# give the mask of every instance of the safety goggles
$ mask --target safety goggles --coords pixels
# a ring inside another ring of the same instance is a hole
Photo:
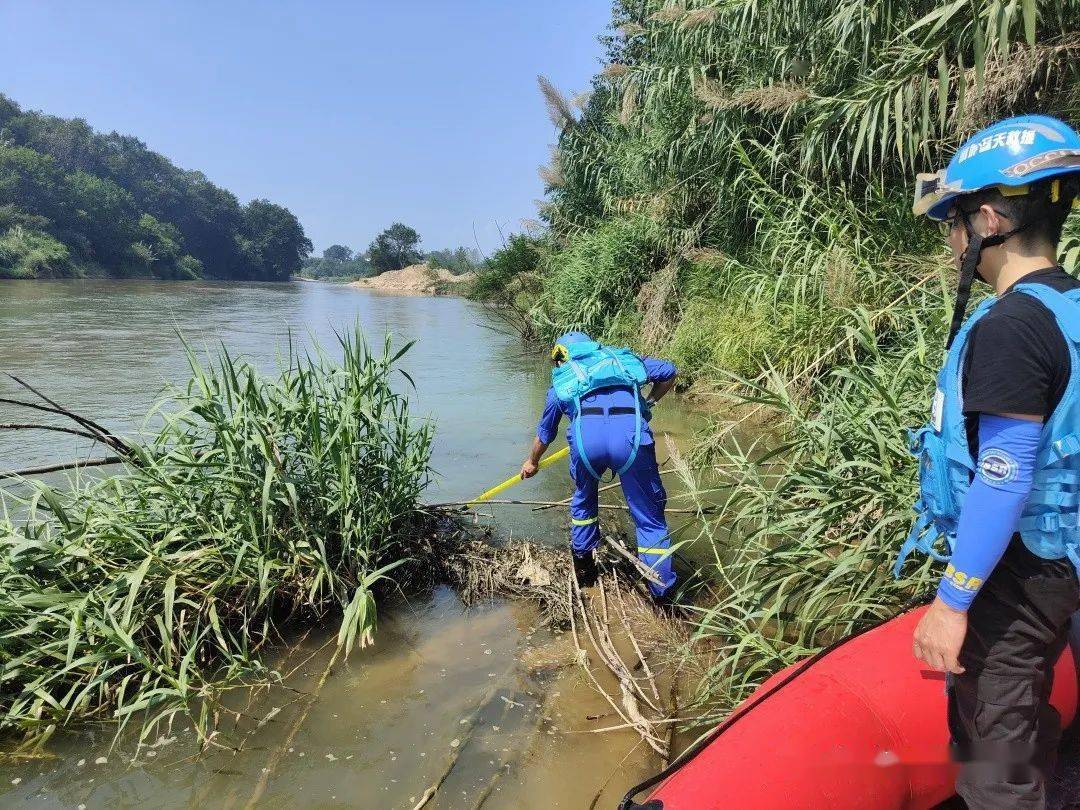
[[[958,225],[963,224],[970,234],[970,218],[979,212],[975,210],[969,211],[957,208],[953,208],[954,213],[949,214],[944,219],[936,221],[941,235],[947,238]],[[1009,215],[997,208],[993,208],[994,212],[1000,217],[1011,222]]]
[[[950,236],[952,231],[960,224],[962,218],[966,216],[965,212],[958,211],[947,216],[943,219],[937,221],[939,232],[944,237]]]

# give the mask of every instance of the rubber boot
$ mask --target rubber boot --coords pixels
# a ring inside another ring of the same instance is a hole
[[[573,555],[574,573],[580,587],[590,587],[596,584],[598,577],[598,571],[594,552],[591,551],[582,556]]]

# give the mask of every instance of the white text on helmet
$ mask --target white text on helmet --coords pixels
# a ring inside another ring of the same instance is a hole
[[[962,149],[958,156],[961,163],[976,154],[982,154],[1003,146],[1007,146],[1014,149],[1023,146],[1033,145],[1036,133],[1031,128],[1022,130],[1011,130],[985,138]]]

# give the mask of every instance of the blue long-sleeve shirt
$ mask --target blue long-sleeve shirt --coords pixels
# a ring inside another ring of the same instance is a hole
[[[536,433],[538,440],[545,444],[551,444],[557,434],[560,422],[563,416],[570,416],[569,411],[560,404],[553,388],[549,388],[543,412],[538,423]],[[627,388],[611,388],[594,392],[583,397],[581,401],[583,407],[634,407],[633,392]],[[666,382],[674,378],[678,372],[675,365],[669,361],[646,356],[641,358],[646,370],[648,383]],[[653,437],[646,421],[642,429],[641,444],[649,444],[653,443]]]
[[[978,416],[979,455],[976,475],[966,495],[959,519],[954,552],[939,586],[938,595],[948,606],[958,610],[966,610],[1003,555],[1017,526],[1033,483],[1037,452],[1043,427],[1042,423],[983,413]]]

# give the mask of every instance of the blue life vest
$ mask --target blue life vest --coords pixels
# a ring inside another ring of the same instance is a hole
[[[1051,311],[1067,343],[1072,371],[1063,396],[1044,425],[1036,455],[1036,465],[1032,488],[1017,528],[1024,543],[1033,554],[1045,559],[1069,558],[1080,572],[1080,383],[1080,290],[1061,293],[1043,284],[1019,284],[1011,294],[1032,295]],[[906,557],[916,549],[944,562],[952,555],[963,500],[973,478],[976,465],[969,448],[963,406],[962,380],[964,359],[971,330],[998,299],[991,297],[981,303],[959,330],[938,377],[930,423],[910,434],[910,452],[920,460],[920,495],[914,507],[917,516],[892,571],[898,578]]]
[[[600,478],[585,453],[581,435],[580,414],[582,397],[600,389],[624,386],[632,391],[635,405],[635,432],[632,450],[626,462],[615,474],[620,476],[634,463],[640,446],[642,410],[640,387],[648,381],[646,368],[640,358],[628,349],[608,347],[594,341],[580,341],[565,346],[569,357],[552,371],[551,384],[557,398],[569,413],[573,423],[574,438],[578,457],[593,478]]]

